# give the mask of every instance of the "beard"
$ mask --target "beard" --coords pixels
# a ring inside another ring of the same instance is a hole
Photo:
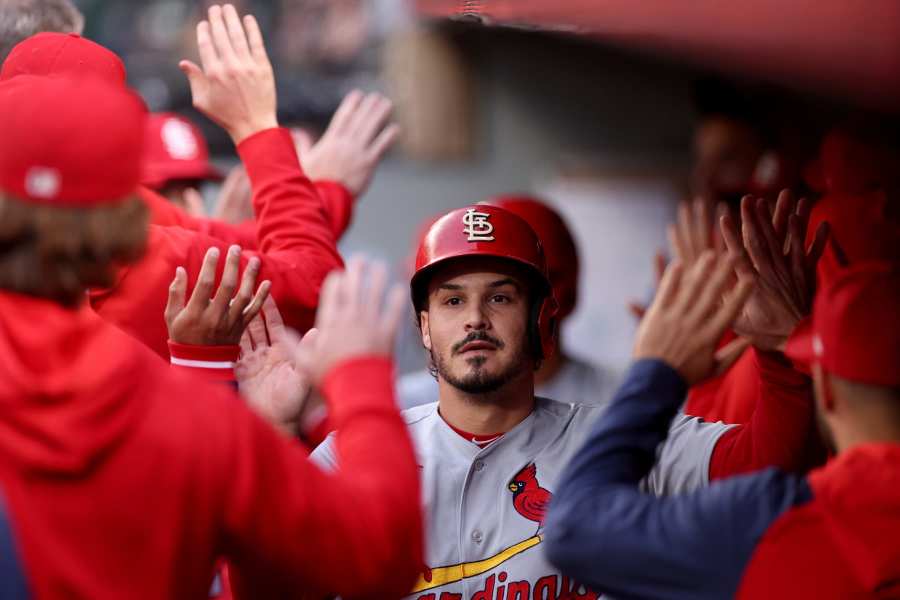
[[[524,371],[529,369],[529,358],[521,346],[516,349],[510,361],[497,372],[491,373],[484,369],[484,365],[487,361],[486,356],[475,356],[465,361],[469,367],[464,375],[458,376],[452,373],[445,357],[432,351],[432,360],[439,376],[457,389],[465,393],[473,395],[486,394],[496,391],[518,376]],[[505,346],[501,341],[491,337],[483,332],[474,332],[452,347],[451,353],[455,354],[466,344],[473,341],[487,341],[495,345],[499,350]]]

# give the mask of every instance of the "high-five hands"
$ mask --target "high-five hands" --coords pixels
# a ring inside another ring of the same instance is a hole
[[[745,196],[741,203],[741,236],[730,216],[724,215],[719,221],[729,256],[733,260],[738,278],[744,281],[755,283],[754,291],[738,316],[733,326],[735,332],[763,351],[782,350],[790,334],[801,319],[810,314],[815,286],[815,270],[828,238],[828,227],[825,222],[820,225],[809,248],[804,246],[811,205],[805,198],[796,203],[789,191],[784,189],[779,196],[773,214],[764,199]]]
[[[194,106],[226,130],[236,145],[252,134],[277,126],[275,77],[265,49],[259,25],[253,15],[246,15],[242,20],[232,4],[210,6],[207,19],[197,25],[197,42],[202,68],[191,61],[183,60],[178,65],[188,78]]]
[[[712,249],[702,252],[695,264],[686,270],[677,259],[668,266],[655,299],[640,324],[633,355],[636,360],[650,358],[661,360],[679,372],[689,386],[727,369],[746,347],[747,341],[738,339],[717,351],[716,347],[723,333],[731,325],[752,291],[753,283],[748,280],[735,281],[732,261],[725,257],[716,257]]]

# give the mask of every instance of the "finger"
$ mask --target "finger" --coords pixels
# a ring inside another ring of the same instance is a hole
[[[723,374],[738,360],[743,353],[750,345],[750,341],[744,338],[738,337],[715,352],[714,359],[716,364],[715,371],[716,376]]]
[[[681,261],[685,264],[689,264],[691,262],[688,249],[680,234],[680,230],[678,225],[676,223],[667,225],[667,236],[670,248],[675,258]]]
[[[328,130],[340,134],[345,133],[353,119],[353,116],[363,98],[363,94],[357,90],[353,90],[346,95],[343,99],[335,112],[329,125]]]
[[[768,204],[765,199],[759,198],[756,204],[756,224],[757,230],[761,233],[767,249],[770,255],[772,263],[775,268],[779,267],[784,254],[784,245],[778,238],[771,222],[772,218],[769,213]]]
[[[244,310],[242,315],[243,323],[247,324],[259,315],[265,301],[268,298],[271,287],[271,282],[267,280],[261,283],[252,301]],[[269,345],[273,344],[273,340],[269,338]]]
[[[188,303],[188,307],[198,310],[205,310],[209,303],[215,281],[215,273],[218,262],[220,251],[217,247],[212,247],[207,250],[193,291]]]
[[[677,258],[670,262],[664,273],[659,285],[659,289],[650,308],[652,311],[653,305],[664,307],[668,306],[676,299],[683,275],[683,267],[681,262]]]
[[[742,222],[741,230],[744,249],[749,259],[757,271],[771,264],[771,256],[768,251],[756,221],[756,210],[754,198],[746,195],[741,202],[741,210]]]
[[[376,320],[380,314],[388,277],[386,267],[383,263],[375,262],[369,267],[368,280],[369,284],[366,294],[368,297],[363,308],[371,320]]]
[[[693,266],[686,272],[678,292],[678,296],[674,302],[674,305],[679,312],[686,313],[696,304],[716,262],[714,254],[710,249],[703,252]]]
[[[223,8],[223,15],[226,28],[235,54],[240,60],[245,61],[251,59],[251,54],[247,38],[241,20],[235,7],[231,4],[226,4]]]
[[[712,274],[705,278],[705,282],[691,308],[690,316],[695,319],[703,319],[717,308],[720,299],[727,288],[734,280],[734,258],[721,258],[714,263]]]
[[[252,301],[256,287],[256,281],[258,277],[261,263],[259,258],[255,256],[249,259],[246,263],[238,292],[230,302],[229,311],[229,323],[236,323],[243,318],[244,311]]]
[[[393,104],[389,99],[379,96],[371,112],[360,121],[358,132],[359,138],[368,146],[375,137],[377,133],[383,129],[387,121],[393,110]]]
[[[203,218],[207,216],[204,207],[202,195],[194,188],[188,188],[184,189],[185,208],[187,213],[193,216]]]
[[[713,247],[717,255],[723,254],[726,250],[724,241],[721,230],[713,225],[712,229]],[[716,208],[716,222],[721,223],[722,216],[730,216],[729,209],[725,203],[719,203]]]
[[[184,309],[186,296],[187,282],[187,275],[185,269],[180,266],[176,268],[175,276],[169,287],[169,291],[167,303],[164,314],[167,322],[171,321],[174,317]]]
[[[778,239],[784,239],[788,225],[788,216],[794,212],[794,206],[793,197],[789,189],[784,189],[779,193],[772,219],[772,225]]]
[[[361,306],[363,302],[363,277],[367,264],[365,260],[362,256],[353,256],[348,262],[346,276],[343,281],[343,287],[342,292],[343,298],[343,308],[353,314],[360,314]]]
[[[379,162],[387,151],[393,146],[399,138],[401,130],[398,124],[392,123],[383,130],[381,132],[369,148],[370,155],[375,163]]]
[[[265,47],[263,36],[257,20],[253,15],[247,15],[243,17],[243,22],[251,54],[254,60],[258,63],[267,63],[269,59]]]
[[[179,69],[184,73],[188,80],[192,98],[195,102],[202,92],[208,84],[206,76],[201,68],[191,61],[183,60],[179,62]]]
[[[221,61],[231,65],[235,65],[239,62],[231,42],[225,22],[221,6],[217,5],[211,5],[208,11],[208,19],[212,42]]]
[[[754,288],[754,283],[749,280],[740,280],[737,284],[726,296],[724,301],[711,319],[709,319],[705,334],[717,339],[733,324],[736,317],[743,307]]]
[[[249,319],[245,331],[249,333],[251,337],[255,347],[265,346],[268,345],[266,327],[263,317],[258,312],[253,318]],[[261,290],[264,285],[260,285]]]
[[[363,130],[366,123],[370,119],[380,103],[380,96],[374,93],[366,94],[352,115],[350,123],[348,125],[348,132],[357,135]]]
[[[254,337],[251,332],[256,328],[257,332],[261,328],[265,329],[261,318],[258,314],[255,318],[250,321],[242,334],[240,342],[242,357],[250,354],[255,350],[257,346],[254,340]],[[261,322],[258,326],[253,324],[257,321]]]
[[[655,283],[658,288],[666,269],[667,263],[667,259],[664,252],[658,249],[654,256]]]
[[[270,340],[274,343],[283,339],[287,329],[273,297],[269,294],[265,299],[262,306],[262,310]]]
[[[627,307],[629,311],[637,320],[642,320],[647,310],[646,306],[636,301],[631,301],[627,303]]]
[[[712,247],[710,236],[712,227],[711,224],[708,204],[703,197],[698,197],[694,199],[693,208],[693,221],[692,225],[693,237],[693,241],[692,245],[696,250],[701,251]]]
[[[801,198],[797,205],[795,213],[799,219],[801,242],[804,246],[806,243],[806,238],[809,221],[811,214],[811,209],[812,203],[806,198]]]
[[[389,292],[383,313],[381,331],[387,338],[388,343],[387,348],[388,353],[394,346],[395,339],[400,326],[401,319],[406,312],[408,304],[408,294],[405,288],[399,285],[394,285]]]
[[[791,273],[795,283],[796,288],[804,292],[811,290],[807,281],[807,274],[806,255],[804,251],[803,244],[800,234],[800,227],[799,218],[794,214],[790,214],[788,227],[790,234],[790,255]],[[804,309],[807,304],[804,302]]]
[[[232,244],[229,248],[226,254],[226,258],[219,286],[212,303],[212,308],[219,314],[223,314],[227,312],[235,291],[237,287],[240,268],[241,247]]]
[[[831,233],[829,222],[822,221],[817,228],[815,234],[814,239],[807,253],[807,266],[814,269],[823,254]]]
[[[301,338],[299,342],[294,348],[292,355],[295,368],[309,378],[313,377],[314,365],[318,351],[318,346],[321,335],[320,330],[316,328],[312,328]]]
[[[342,281],[344,273],[335,269],[329,273],[323,282],[319,295],[319,302],[316,313],[316,327],[321,330],[328,330],[342,307],[341,308]]]
[[[693,246],[693,241],[692,215],[690,205],[686,202],[680,202],[678,208],[677,231],[684,249],[685,253],[682,258],[688,264],[695,261],[700,252]]]
[[[204,20],[197,24],[196,35],[198,51],[202,67],[204,73],[208,73],[218,67],[220,63],[220,59],[214,43],[209,22]]]

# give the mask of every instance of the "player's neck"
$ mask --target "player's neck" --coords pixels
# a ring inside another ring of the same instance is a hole
[[[439,407],[441,415],[449,424],[458,429],[478,435],[482,435],[507,432],[530,415],[534,407],[534,381],[532,373],[528,372],[519,377],[510,381],[501,388],[488,394],[468,394],[454,387],[442,379],[439,379]]]

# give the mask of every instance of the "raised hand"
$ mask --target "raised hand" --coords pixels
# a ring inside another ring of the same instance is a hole
[[[672,262],[667,269],[655,299],[639,326],[634,352],[634,359],[651,358],[661,360],[679,372],[689,387],[714,374],[722,372],[732,364],[746,347],[747,341],[738,339],[716,352],[716,346],[725,330],[731,325],[752,291],[752,281],[742,280],[735,284],[732,261],[726,257],[718,257],[709,249],[689,269],[685,269],[678,260]]]
[[[377,167],[385,153],[395,142],[399,134],[399,126],[388,122],[393,106],[392,102],[380,94],[372,93],[365,95],[358,91],[352,91],[345,97],[320,140],[312,146],[302,138],[298,139],[298,152],[304,171],[310,179],[315,181],[328,180],[339,182],[357,197],[366,191]]]
[[[259,312],[269,291],[270,282],[264,280],[253,294],[260,266],[259,258],[254,257],[249,260],[238,285],[241,250],[239,246],[231,246],[228,251],[219,287],[213,296],[216,269],[220,253],[218,248],[210,248],[206,254],[195,286],[190,298],[186,303],[187,273],[183,267],[177,267],[175,278],[170,286],[167,305],[164,314],[170,339],[177,343],[195,345],[238,345],[245,328]]]
[[[277,429],[290,436],[297,435],[303,416],[310,409],[311,384],[306,374],[296,369],[293,360],[294,355],[304,346],[313,346],[317,333],[315,329],[308,331],[301,341],[298,335],[286,328],[273,299],[267,296],[261,311],[249,324],[241,339],[241,357],[235,366],[235,373],[241,394],[253,410]]]
[[[690,269],[705,251],[712,250],[720,255],[724,250],[721,238],[716,230],[710,203],[702,197],[697,197],[691,203],[681,202],[678,209],[678,215],[675,223],[669,225],[667,231],[671,251],[674,257],[679,260],[685,269]],[[720,215],[727,215],[727,209],[724,204],[720,204],[717,209]]]
[[[754,292],[734,323],[734,331],[762,350],[780,350],[799,321],[810,313],[814,294],[816,265],[824,250],[828,235],[828,226],[823,222],[816,232],[815,239],[808,249],[803,249],[810,209],[808,201],[802,198],[797,204],[787,189],[779,194],[774,213],[770,213],[767,201],[747,196],[742,199],[741,206],[742,225],[740,238],[730,216],[722,216],[721,228],[728,254],[732,258],[739,279],[755,283]]]
[[[295,357],[295,364],[318,386],[329,371],[341,362],[363,356],[391,356],[395,337],[407,300],[405,290],[399,286],[393,286],[385,298],[384,292],[387,284],[387,270],[383,264],[372,264],[363,259],[355,258],[349,261],[345,272],[333,271],[325,280],[320,295],[320,301],[316,319],[316,328],[319,332],[313,344],[299,347]]]
[[[202,68],[190,61],[182,60],[178,65],[188,78],[194,106],[226,130],[236,144],[256,132],[277,126],[275,78],[257,21],[251,14],[241,19],[232,4],[210,6],[207,19],[197,25],[197,42]]]

